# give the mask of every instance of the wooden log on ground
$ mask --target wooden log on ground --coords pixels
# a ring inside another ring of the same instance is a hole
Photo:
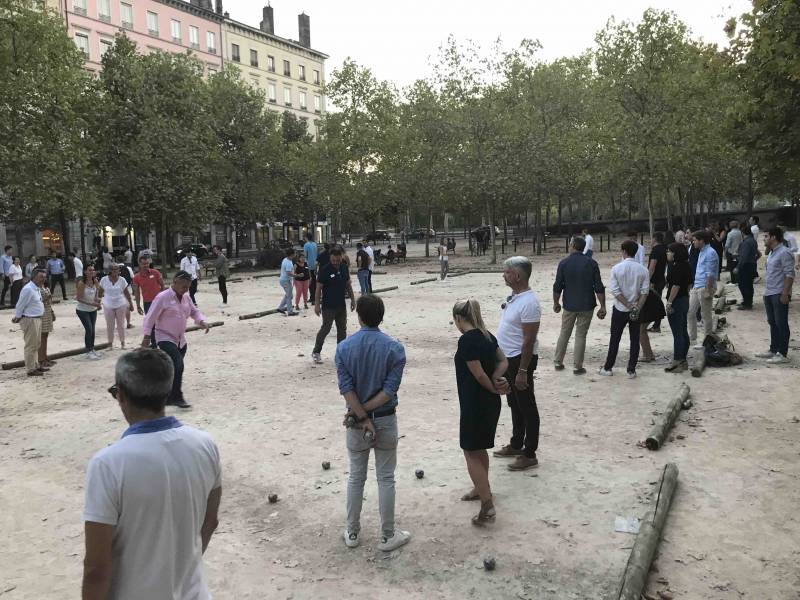
[[[696,350],[693,356],[693,361],[691,371],[693,377],[700,377],[702,374],[706,366],[705,354],[704,347]]]
[[[278,309],[269,309],[271,310],[262,311],[254,313],[239,315],[239,320],[244,320],[258,318],[269,315],[278,313]]]
[[[390,287],[377,289],[372,291],[371,293],[376,294],[384,292],[386,292],[399,289],[398,286],[392,286]]]
[[[448,274],[447,278],[453,277],[457,277],[470,274],[472,272],[470,271],[464,271],[460,272],[457,272],[452,274]]]
[[[49,354],[48,355],[48,360],[53,360],[80,355],[85,353],[85,348],[80,348]],[[24,361],[12,361],[14,362],[2,363],[2,370],[8,370],[16,368],[24,367]],[[100,350],[107,349],[109,345],[108,343],[95,344],[95,350]],[[220,321],[207,323],[211,328],[224,325],[224,322]],[[201,329],[196,324],[186,328],[187,333]],[[139,345],[134,345],[129,349],[135,349]]]
[[[226,284],[232,283],[236,283],[244,281],[244,279],[240,277],[237,278],[227,279]],[[218,281],[215,280],[206,282],[207,284],[216,285],[218,284]]]
[[[410,285],[417,285],[429,282],[437,281],[440,278],[436,277],[431,277],[433,278],[427,278],[410,282]]]
[[[661,538],[666,520],[677,485],[678,479],[678,466],[673,463],[669,463],[665,466],[651,502],[651,508],[641,523],[636,539],[621,579],[617,595],[613,597],[619,600],[640,600],[644,591],[648,575],[659,542]]]
[[[684,382],[678,392],[669,402],[664,412],[657,419],[646,439],[646,445],[649,450],[658,450],[661,446],[666,438],[668,433],[673,426],[682,409],[687,408],[692,405],[689,399],[690,389]]]
[[[280,273],[266,273],[268,274],[263,274],[255,275],[251,278],[255,279],[273,277],[279,277]]]
[[[725,303],[727,307],[728,306],[736,305],[738,302],[738,300],[734,298],[730,298],[732,299],[726,299]]]

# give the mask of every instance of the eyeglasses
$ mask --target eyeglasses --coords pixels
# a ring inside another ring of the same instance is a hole
[[[113,384],[115,385],[110,386],[107,391],[114,399],[118,399],[118,393],[119,389],[117,384]]]

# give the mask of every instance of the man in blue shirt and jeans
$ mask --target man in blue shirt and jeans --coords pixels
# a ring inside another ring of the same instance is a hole
[[[65,266],[63,261],[55,252],[51,251],[49,260],[47,262],[47,272],[50,279],[50,283],[49,288],[52,295],[56,284],[60,284],[61,289],[64,301],[67,301],[67,297],[64,278]]]
[[[767,259],[765,280],[764,301],[768,323],[770,327],[770,346],[768,351],[756,354],[757,358],[765,358],[767,363],[774,364],[781,364],[790,362],[788,355],[790,336],[790,332],[788,315],[792,289],[795,277],[794,258],[791,252],[784,244],[784,233],[780,227],[774,227],[767,232],[765,244],[769,251]]]
[[[398,401],[397,395],[406,361],[405,352],[401,343],[380,331],[379,326],[383,319],[385,309],[381,298],[371,293],[359,297],[356,309],[362,329],[338,345],[335,358],[340,393],[345,397],[349,414],[358,424],[347,428],[346,437],[350,468],[347,490],[347,527],[343,534],[346,547],[354,548],[359,545],[360,519],[370,448],[374,448],[376,474],[379,492],[379,506],[382,525],[382,537],[378,548],[389,553],[410,541],[410,532],[395,529],[395,483],[394,474],[397,460],[398,430],[396,412]]]
[[[318,247],[314,237],[314,232],[309,231],[307,235],[307,242],[304,244],[303,249],[310,272],[310,277],[309,292],[313,303],[315,299],[316,285],[316,275],[317,265]]]
[[[690,293],[690,302],[688,323],[691,342],[696,342],[698,325],[697,312],[699,307],[702,317],[705,337],[713,332],[712,316],[713,300],[717,284],[719,272],[719,261],[718,254],[710,244],[711,240],[711,233],[702,229],[693,234],[693,244],[695,249],[699,251],[693,287]]]

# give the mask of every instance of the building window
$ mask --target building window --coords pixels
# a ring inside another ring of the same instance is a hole
[[[98,0],[98,18],[102,21],[106,22],[110,22],[111,18],[110,0]]]
[[[268,98],[269,102],[274,103],[276,103],[276,87],[275,83],[270,82],[268,85]]]
[[[182,42],[181,29],[181,22],[172,18],[171,23],[171,34],[173,42],[180,43]]]
[[[307,108],[307,93],[303,91],[302,90],[299,94],[299,98],[300,108],[304,110]]]
[[[258,67],[258,52],[255,50],[251,49],[250,52],[250,63],[252,67]]]
[[[190,47],[194,49],[199,49],[199,31],[198,27],[194,26],[189,26],[189,35]]]
[[[159,36],[159,29],[158,16],[155,12],[147,11],[146,15],[147,17],[147,21],[148,33],[150,36],[157,37]]]
[[[285,86],[284,91],[284,104],[287,106],[292,106],[291,88]]]
[[[106,39],[100,39],[99,42],[100,58],[102,59],[105,55],[113,46],[113,41]]]
[[[268,54],[268,59],[267,66],[269,71],[271,72],[275,72],[275,60],[274,56],[269,56]]]
[[[121,23],[123,28],[126,29],[132,30],[134,25],[133,20],[133,10],[132,5],[128,3],[122,2],[120,6]]]
[[[319,85],[320,83],[320,71],[318,70],[314,70],[313,73],[313,80],[314,84]]]
[[[73,0],[73,12],[76,14],[83,15],[83,16],[87,15],[87,0]]]
[[[84,55],[85,58],[88,59],[90,55],[89,40],[88,34],[79,32],[74,33],[74,40],[77,47]]]
[[[291,75],[291,70],[290,61],[284,59],[283,64],[283,72],[284,76],[290,77]]]
[[[216,40],[214,32],[208,31],[207,34],[207,48],[209,53],[216,54]]]
[[[315,94],[314,99],[314,109],[316,113],[321,113],[321,96]]]
[[[299,68],[299,78],[302,82],[306,80],[306,75],[305,66],[303,65],[299,65],[298,70]]]
[[[232,57],[231,57],[234,62],[240,62],[240,49],[238,44],[233,44],[231,45],[232,51]]]
[[[253,87],[257,89],[260,87],[260,83],[258,78],[254,77],[252,77],[251,80]]]

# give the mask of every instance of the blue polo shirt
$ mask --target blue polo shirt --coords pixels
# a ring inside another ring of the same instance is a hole
[[[307,241],[303,247],[304,253],[306,257],[306,261],[313,272],[316,268],[317,259],[318,253],[318,248],[316,243],[311,241]]]
[[[405,350],[400,342],[376,328],[364,327],[337,345],[335,360],[337,370],[339,390],[342,395],[354,390],[363,405],[382,390],[391,398],[383,407],[390,408],[398,406],[398,392],[406,362]]]
[[[719,260],[718,255],[712,246],[707,245],[699,252],[695,274],[694,289],[705,287],[709,277],[713,276],[715,282],[718,278],[719,270]]]
[[[47,261],[47,269],[51,275],[58,275],[63,274],[65,269],[64,264],[62,260],[57,258],[52,258]]]
[[[7,276],[9,272],[10,268],[13,263],[13,258],[3,253],[0,257],[0,261],[1,273],[3,276]]]

